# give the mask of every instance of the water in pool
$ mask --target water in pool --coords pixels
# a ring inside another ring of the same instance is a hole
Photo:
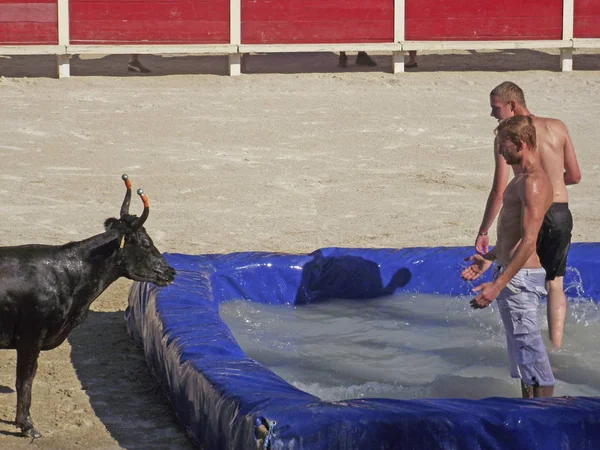
[[[495,305],[476,312],[469,307],[469,298],[454,298],[430,295],[402,295],[364,301],[336,300],[301,306],[275,306],[243,301],[232,301],[220,305],[220,314],[245,353],[300,389],[328,401],[378,397],[400,399],[435,398],[467,398],[476,399],[494,396],[520,397],[519,382],[509,377],[504,330]],[[549,353],[556,380],[555,396],[600,396],[600,375],[596,368],[600,366],[600,308],[590,301],[574,301],[569,303],[563,350]],[[548,345],[545,302],[539,308],[543,337]]]

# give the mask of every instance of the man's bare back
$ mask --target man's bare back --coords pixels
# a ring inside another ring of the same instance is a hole
[[[542,166],[549,178],[554,192],[553,202],[558,203],[568,203],[568,195],[565,178],[570,171],[565,171],[566,163],[578,165],[574,155],[574,151],[567,128],[561,120],[550,118],[544,118],[531,115],[536,130],[537,148]],[[512,167],[515,176],[519,171],[519,167],[514,165]],[[498,145],[497,136],[493,144],[496,150]]]
[[[558,203],[568,203],[568,194],[565,181],[566,173],[570,172],[568,165],[577,164],[573,147],[568,131],[563,122],[557,119],[547,118],[532,116],[533,122],[536,128],[537,146],[542,165],[552,185],[554,193],[553,202]]]

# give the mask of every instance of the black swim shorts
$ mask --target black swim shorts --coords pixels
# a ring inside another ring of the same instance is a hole
[[[545,216],[537,240],[537,251],[541,264],[546,271],[546,280],[553,280],[557,277],[565,276],[567,257],[571,241],[573,224],[571,212],[568,207],[568,203],[553,203],[550,207]]]

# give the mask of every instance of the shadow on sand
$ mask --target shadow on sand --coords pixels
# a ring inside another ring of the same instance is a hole
[[[71,76],[154,77],[158,76],[206,74],[222,76],[228,76],[228,57],[224,55],[195,55],[175,56],[141,55],[140,60],[153,71],[149,75],[127,71],[128,55],[109,55],[107,56],[74,56],[71,60]],[[438,54],[431,53],[418,56],[418,68],[407,70],[411,72],[455,72],[488,71],[496,72],[515,71],[542,70],[555,72],[559,71],[559,55],[533,50],[519,49],[482,52],[472,51],[461,54],[442,53]],[[378,65],[373,67],[355,65],[355,52],[349,52],[349,66],[345,69],[338,68],[338,54],[331,52],[295,53],[251,54],[247,60],[248,74],[284,74],[323,73],[334,74],[360,72],[392,73],[391,54],[375,54],[371,55]],[[0,76],[11,77],[56,77],[56,60],[54,56],[0,56]],[[600,54],[576,54],[574,58],[574,70],[600,70]]]
[[[71,333],[68,339],[71,346],[71,359],[77,375],[96,415],[121,447],[130,450],[149,450],[153,449],[190,450],[195,448],[184,432],[179,426],[177,420],[160,388],[151,376],[142,351],[127,333],[122,312],[90,312],[88,319]]]

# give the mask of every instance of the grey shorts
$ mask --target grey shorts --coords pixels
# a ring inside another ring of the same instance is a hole
[[[555,382],[546,349],[541,336],[537,310],[541,296],[546,293],[545,286],[545,280],[546,274],[543,268],[537,269],[521,269],[501,292],[497,298],[497,304],[505,327],[510,370],[511,377],[521,379],[526,386],[553,386]],[[495,276],[502,270],[500,267]]]

